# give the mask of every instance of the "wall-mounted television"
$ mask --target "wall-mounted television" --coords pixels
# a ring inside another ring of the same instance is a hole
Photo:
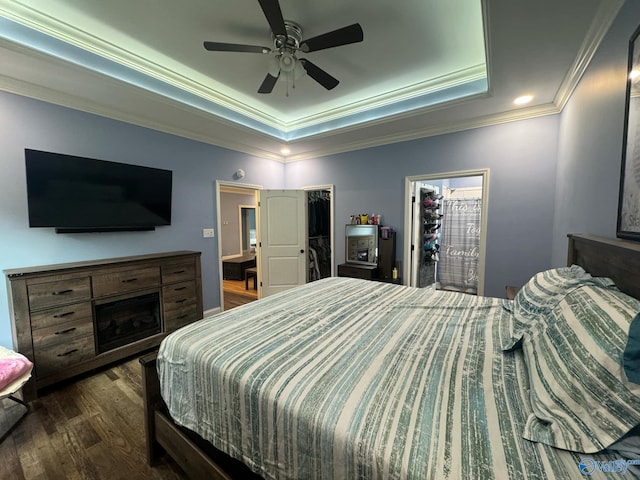
[[[25,151],[29,227],[54,227],[58,233],[152,230],[157,226],[171,225],[172,171],[29,149]]]

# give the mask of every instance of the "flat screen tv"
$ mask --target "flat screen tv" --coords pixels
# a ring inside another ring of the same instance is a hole
[[[34,150],[25,148],[29,227],[55,227],[57,233],[152,230],[157,226],[171,225],[172,171]]]

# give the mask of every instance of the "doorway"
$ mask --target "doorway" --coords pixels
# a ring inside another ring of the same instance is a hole
[[[216,188],[219,273],[220,271],[220,304],[222,310],[227,310],[259,299],[257,285],[257,270],[256,251],[257,231],[256,218],[257,196],[262,187],[257,185],[242,185],[235,183],[216,181]],[[247,269],[255,269],[255,275],[250,271],[247,276]]]
[[[407,286],[426,287],[482,295],[484,291],[484,283],[489,176],[489,169],[405,177],[405,227],[404,268],[403,273]]]
[[[334,192],[334,185],[324,185],[306,186],[301,189],[307,192],[308,214],[308,250],[307,283],[324,278],[334,276],[334,260],[333,256],[334,248],[334,204],[333,200]]]
[[[319,185],[302,187],[298,192],[301,196],[299,200],[304,208],[302,220],[297,223],[304,228],[298,235],[303,244],[296,249],[303,256],[302,270],[295,283],[281,277],[289,270],[280,268],[268,268],[275,260],[274,252],[266,251],[272,234],[278,236],[278,243],[282,244],[282,234],[298,230],[292,224],[292,215],[282,215],[282,209],[276,208],[273,215],[269,215],[269,202],[260,205],[259,200],[261,196],[281,196],[287,191],[279,190],[264,190],[262,186],[216,181],[217,225],[219,236],[218,244],[221,306],[223,310],[237,306],[240,301],[246,303],[273,293],[273,285],[284,288],[334,275],[334,263],[333,259],[334,243],[334,224],[333,185]],[[248,265],[243,257],[255,255],[255,276],[241,282],[235,280],[233,291],[231,282],[225,282],[225,267],[232,263],[242,262],[245,272]],[[243,197],[232,205],[237,212],[235,224],[231,222],[232,215],[223,213],[228,210],[224,205],[225,196],[235,194]],[[268,218],[274,219],[277,225],[269,225]],[[235,232],[232,238],[228,236],[227,232]],[[293,259],[293,255],[288,254],[289,260]],[[251,225],[255,220],[255,230]]]

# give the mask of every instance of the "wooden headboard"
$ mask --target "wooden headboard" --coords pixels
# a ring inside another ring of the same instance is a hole
[[[581,266],[593,276],[609,277],[614,281],[620,290],[640,300],[640,243],[618,239],[614,239],[582,234],[569,234],[568,255],[567,265],[577,264]]]

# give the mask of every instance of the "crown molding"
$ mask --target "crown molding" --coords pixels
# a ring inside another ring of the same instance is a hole
[[[560,113],[560,109],[553,104],[548,104],[520,110],[495,114],[458,122],[452,122],[432,127],[372,138],[366,140],[340,144],[333,147],[324,148],[297,155],[291,155],[284,159],[284,163],[306,160],[323,156],[331,155],[396,143],[421,139],[440,135],[518,121],[556,114]]]
[[[268,113],[253,107],[246,102],[242,102],[222,93],[218,89],[209,87],[183,74],[162,66],[128,50],[108,42],[74,26],[47,15],[21,2],[11,1],[11,8],[0,5],[0,14],[8,19],[26,27],[118,65],[154,79],[165,83],[170,86],[197,96],[205,100],[278,130],[286,129],[286,124],[276,119],[275,112]],[[108,76],[118,75],[115,68],[110,70],[104,69],[102,73]],[[197,72],[190,72],[197,76]]]
[[[561,84],[555,97],[554,102],[558,107],[562,111],[571,97],[602,41],[618,14],[620,9],[624,3],[624,0],[613,0],[600,3],[598,11],[575,60]]]
[[[400,102],[443,91],[478,80],[486,79],[486,73],[487,69],[485,63],[435,78],[420,82],[378,95],[373,96],[346,104],[340,107],[327,110],[288,123],[284,131],[288,132],[338,120],[347,116],[354,115],[384,107]],[[411,110],[406,113],[411,114]],[[354,124],[355,128],[359,124]]]
[[[246,143],[231,140],[229,136],[218,136],[198,134],[189,129],[181,128],[174,124],[133,113],[125,112],[117,108],[113,108],[108,105],[85,99],[81,97],[31,83],[22,80],[0,75],[0,90],[41,101],[104,117],[134,125],[166,133],[266,159],[283,162],[284,157],[266,150],[255,147]],[[222,119],[160,96],[153,95],[142,88],[138,94],[162,103],[171,108],[183,110],[205,121],[223,123]],[[242,128],[231,122],[227,122],[228,126],[237,129]],[[256,132],[247,129],[247,133],[257,136]]]
[[[0,76],[0,89],[12,93],[66,107],[144,127],[259,157],[284,163],[288,163],[357,150],[424,138],[445,134],[560,113],[561,109],[552,104],[520,109],[515,111],[495,114],[458,122],[452,122],[435,126],[345,143],[331,142],[331,146],[325,146],[311,149],[303,153],[286,156],[275,154],[267,150],[257,148],[244,142],[234,141],[226,137],[195,134],[192,130],[181,128],[174,124],[128,112],[100,103],[17,79]],[[179,109],[196,116],[204,121],[221,122],[219,118],[150,92],[140,89],[139,94],[170,107]],[[228,121],[229,126],[236,128],[240,127]],[[108,79],[116,85],[121,83]],[[247,133],[257,134],[247,129]]]

